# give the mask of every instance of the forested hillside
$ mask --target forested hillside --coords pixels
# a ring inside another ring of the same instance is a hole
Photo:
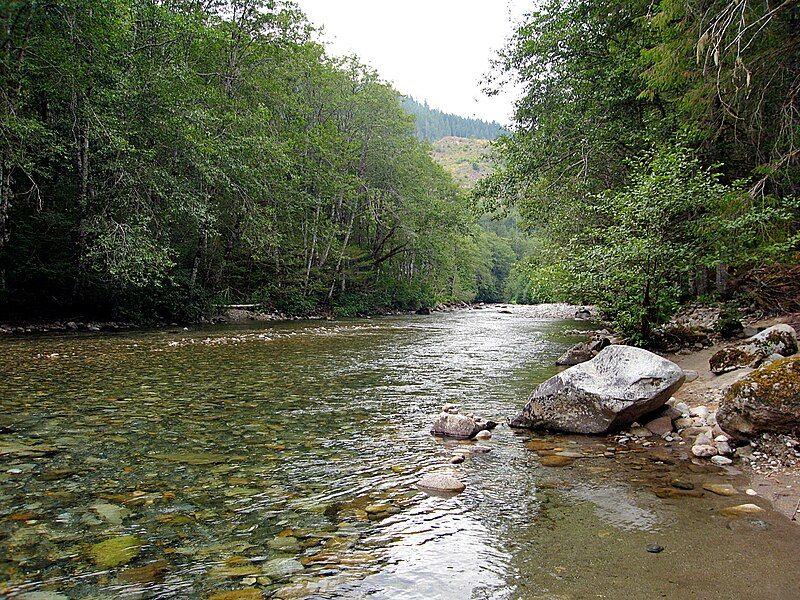
[[[451,299],[472,299],[489,253],[463,194],[414,136],[414,120],[403,108],[399,94],[358,62],[331,58],[310,37],[310,25],[292,4],[267,0],[235,0],[211,3],[122,0],[111,2],[5,2],[0,9],[0,229],[0,316],[32,316],[44,312],[80,311],[134,319],[199,317],[214,302],[255,301],[300,314],[327,307],[345,314],[381,306],[413,307]]]
[[[413,98],[408,96],[403,98],[403,107],[416,118],[416,134],[419,139],[433,142],[449,136],[492,140],[506,132],[502,126],[495,122],[489,122],[477,119],[468,118],[448,113],[429,107],[427,102],[420,103]]]
[[[480,182],[478,193],[487,208],[502,214],[512,207],[519,210],[536,239],[537,252],[520,269],[525,286],[524,300],[567,300],[599,303],[616,324],[639,341],[646,341],[653,327],[667,319],[682,301],[699,296],[729,298],[745,274],[766,271],[777,282],[784,267],[797,262],[800,237],[800,2],[794,1],[746,2],[549,0],[528,15],[499,59],[506,75],[523,83],[526,90],[516,109],[516,133],[496,143],[500,163],[494,175]],[[762,306],[769,290],[757,283],[737,289]],[[796,307],[800,287],[794,282],[775,307]]]

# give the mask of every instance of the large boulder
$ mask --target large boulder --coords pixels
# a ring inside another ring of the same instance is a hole
[[[768,328],[747,339],[743,343],[720,350],[711,357],[709,361],[711,371],[717,375],[743,367],[755,368],[771,355],[790,356],[798,352],[798,345],[796,332],[790,325],[780,324]]]
[[[749,438],[765,432],[787,434],[792,435],[800,432],[800,357],[793,357],[774,361],[755,370],[732,385],[725,393],[716,415],[717,423],[727,434],[741,438]]]
[[[593,359],[565,370],[539,385],[520,414],[510,422],[510,426],[589,434],[600,434],[621,428],[662,406],[684,382],[684,374],[681,368],[670,361],[643,349],[627,346],[613,345],[604,349]]]

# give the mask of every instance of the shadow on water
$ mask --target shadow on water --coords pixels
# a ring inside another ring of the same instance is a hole
[[[744,490],[742,475],[691,463],[678,447],[656,453],[639,447],[616,447],[608,438],[536,437],[498,427],[486,453],[476,453],[457,468],[467,491],[450,499],[428,496],[413,486],[421,474],[447,463],[455,447],[474,447],[474,442],[442,441],[427,434],[432,418],[444,402],[458,402],[468,411],[503,421],[521,407],[533,386],[555,372],[552,361],[574,340],[563,331],[589,325],[545,318],[533,307],[515,307],[509,315],[493,309],[425,316],[213,328],[188,332],[145,332],[114,335],[64,335],[0,339],[0,594],[33,600],[67,598],[206,598],[237,589],[240,594],[216,598],[526,598],[788,598],[800,588],[799,530],[767,507],[758,517],[727,519],[719,509],[753,500],[747,496],[723,497],[703,490],[703,483],[724,481]],[[564,467],[543,467],[543,457],[562,456]],[[648,543],[665,547],[659,555],[645,551]]]

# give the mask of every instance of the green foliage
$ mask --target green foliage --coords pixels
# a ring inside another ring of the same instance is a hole
[[[516,111],[517,130],[493,143],[498,168],[478,183],[475,193],[484,209],[498,214],[517,209],[536,244],[533,256],[515,265],[508,282],[512,300],[596,302],[633,340],[645,344],[653,327],[666,320],[686,297],[708,293],[709,270],[716,270],[720,297],[727,294],[726,278],[766,262],[791,260],[800,240],[800,155],[797,151],[800,115],[796,108],[800,53],[796,33],[797,9],[793,4],[617,0],[546,0],[528,14],[497,63],[506,74],[521,81],[525,91]]]
[[[273,0],[232,0],[206,3],[139,0],[72,1],[55,3],[25,2],[0,4],[0,44],[13,50],[0,56],[0,293],[5,309],[74,308],[142,318],[192,316],[216,302],[260,300],[286,312],[304,314],[337,305],[414,305],[474,295],[475,267],[460,250],[474,245],[473,217],[467,199],[414,136],[414,118],[404,109],[402,96],[354,58],[334,59],[310,39],[310,25],[292,3]]]

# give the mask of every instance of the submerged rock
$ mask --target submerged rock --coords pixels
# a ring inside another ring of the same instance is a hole
[[[776,354],[787,357],[797,353],[798,345],[796,332],[790,325],[780,324],[768,328],[737,345],[719,350],[709,360],[710,370],[717,375],[743,367],[755,368],[764,362],[770,356]]]
[[[643,415],[650,413],[662,406],[683,383],[684,377],[682,369],[670,361],[645,350],[628,346],[613,345],[604,349],[592,360],[572,367],[545,381],[534,391],[522,412],[510,422],[510,426],[590,434],[599,434],[624,427]]]
[[[574,462],[574,459],[571,457],[555,455],[547,455],[549,456],[544,456],[539,459],[540,465],[548,467],[558,467],[570,465]]]
[[[755,514],[758,514],[764,511],[764,509],[752,503],[748,503],[722,509],[720,512],[726,516],[731,517],[743,517]]]
[[[142,541],[134,535],[125,535],[110,539],[94,545],[90,548],[89,553],[94,563],[101,567],[111,568],[123,565],[128,563],[140,553]]]
[[[800,356],[780,360],[761,367],[734,383],[725,393],[716,415],[717,423],[727,434],[740,438],[749,438],[765,432],[791,434],[800,430]]]
[[[264,563],[262,567],[262,573],[272,579],[280,579],[287,576],[304,570],[304,566],[298,561],[292,558],[275,558]]]
[[[154,562],[142,567],[127,569],[119,574],[118,578],[121,582],[128,583],[148,583],[162,581],[165,577],[168,567],[167,561],[162,559]]]
[[[704,489],[718,495],[725,496],[733,496],[738,494],[738,491],[731,484],[703,483],[703,489]]]
[[[449,473],[436,472],[427,474],[420,479],[417,485],[421,490],[445,493],[457,493],[461,492],[466,488],[465,484]]]

